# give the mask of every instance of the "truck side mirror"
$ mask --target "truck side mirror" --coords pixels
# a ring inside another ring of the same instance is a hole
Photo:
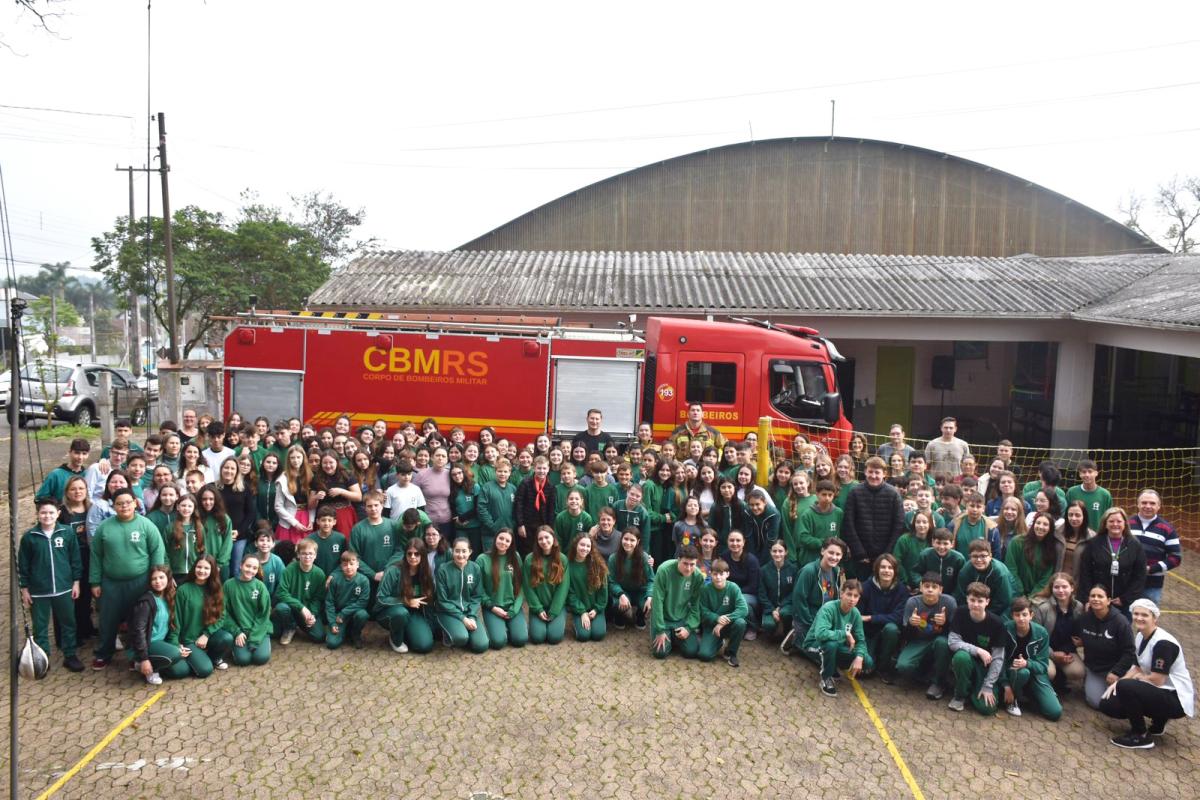
[[[840,397],[840,393],[826,393],[823,399],[823,416],[825,421],[831,425],[835,424],[841,419]]]

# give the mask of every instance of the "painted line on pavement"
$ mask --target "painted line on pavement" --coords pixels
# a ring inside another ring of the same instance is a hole
[[[1161,609],[1159,613],[1166,614],[1197,615],[1200,615],[1200,610],[1183,610]]]
[[[1166,573],[1171,577],[1184,583],[1194,589],[1200,592],[1200,585],[1188,579],[1178,575],[1173,572]]]
[[[859,682],[853,678],[848,678],[861,704],[866,711],[875,728],[900,772],[912,795],[915,800],[926,800],[924,795],[908,767],[897,746],[889,734],[883,722]]]
[[[166,694],[166,689],[160,689],[137,709],[114,728],[81,759],[52,785],[36,798],[36,800],[45,800],[53,795],[104,749],[125,729],[135,721],[153,705]]]

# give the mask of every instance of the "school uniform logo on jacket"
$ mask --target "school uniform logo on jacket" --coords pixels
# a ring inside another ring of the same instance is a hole
[[[361,595],[362,590],[360,586],[355,586],[354,591],[355,595]]]
[[[384,534],[382,541],[383,546],[391,546],[390,536],[389,534]]]
[[[256,588],[252,590],[251,596],[251,600],[257,600],[259,595],[259,590]]]
[[[53,542],[55,548],[64,548],[64,541],[63,537],[59,536],[54,538]]]
[[[722,605],[724,606],[728,606],[730,602],[728,597],[724,597],[722,600]]]
[[[336,554],[340,551],[340,545],[336,543],[335,542],[332,546],[332,552]]]
[[[474,581],[474,575],[467,575],[466,577],[466,581],[467,585],[473,585]]]
[[[140,531],[136,530],[130,531],[130,541],[135,543],[140,541]]]

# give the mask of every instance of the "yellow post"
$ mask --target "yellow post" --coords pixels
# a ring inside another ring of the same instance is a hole
[[[757,484],[766,487],[770,478],[771,461],[770,456],[772,443],[770,437],[771,418],[767,416],[759,417],[758,426],[758,435],[757,474]]]

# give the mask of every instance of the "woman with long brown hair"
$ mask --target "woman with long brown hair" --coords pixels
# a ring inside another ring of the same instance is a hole
[[[574,620],[574,632],[576,641],[602,641],[607,633],[605,616],[608,594],[608,566],[595,547],[591,538],[585,534],[576,536],[570,543],[568,561],[568,589],[566,605]]]
[[[305,537],[312,531],[311,516],[312,510],[318,502],[312,489],[312,473],[304,449],[298,446],[293,446],[288,449],[280,474],[274,481],[275,488],[274,509],[278,519],[276,534],[277,541],[295,542]]]
[[[529,642],[529,627],[523,611],[524,599],[522,581],[522,564],[513,542],[513,534],[508,528],[502,528],[497,533],[490,551],[479,555],[476,560],[483,575],[482,617],[491,649],[501,649],[507,644],[520,648]]]
[[[182,658],[166,671],[165,678],[182,678],[191,675],[201,678],[208,677],[214,669],[226,669],[224,658],[232,645],[233,636],[222,628],[225,616],[223,587],[215,559],[209,554],[200,555],[192,567],[189,580],[176,589],[174,619]]]
[[[554,530],[548,526],[543,526],[537,530],[534,550],[525,558],[523,576],[524,589],[530,613],[529,624],[530,643],[535,644],[558,644],[565,635],[565,604],[569,587],[566,579],[567,559],[561,552]]]

